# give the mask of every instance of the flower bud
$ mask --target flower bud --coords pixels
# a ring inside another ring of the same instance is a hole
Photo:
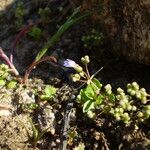
[[[114,117],[117,118],[115,119],[119,121],[121,118],[120,119],[120,114],[119,113],[115,113]]]
[[[123,93],[124,93],[124,90],[119,87],[118,89],[117,87],[117,92],[118,94]]]
[[[144,114],[141,112],[139,111],[138,110],[137,115],[139,118],[143,117]]]
[[[82,72],[81,72],[78,74],[82,77],[85,77],[83,70]]]
[[[125,113],[122,115],[124,123],[129,123],[130,118],[128,113]]]
[[[141,93],[138,91],[137,91],[135,96],[137,97],[135,98],[141,99]]]
[[[118,113],[119,112],[119,108],[115,108],[115,113]]]
[[[136,132],[139,128],[136,124],[135,124],[134,127]]]
[[[110,84],[108,84],[104,87],[106,91],[106,93],[110,95],[112,92],[111,88],[112,90],[112,88]]]
[[[133,82],[132,85],[135,90],[139,90],[139,84],[138,86],[137,82]]]
[[[85,56],[81,58],[81,62],[84,64],[88,64],[90,61],[89,56],[85,55],[87,56]]]
[[[121,113],[121,115],[124,111],[124,109],[123,108],[119,108],[119,113]]]
[[[131,89],[132,87],[130,83],[127,84],[127,89]]]
[[[142,104],[146,104],[147,102],[146,98],[142,98],[141,101]]]
[[[77,95],[77,100],[76,98],[77,102],[79,102],[81,101],[81,95],[79,95],[81,94]]]
[[[129,94],[132,92],[132,89],[128,88],[127,91]]]
[[[132,108],[132,107],[128,102],[126,105],[126,108],[129,112]]]
[[[146,92],[145,88],[141,88],[140,91],[142,92]]]
[[[115,111],[112,107],[111,110],[109,112],[110,114],[114,114],[115,112]]]
[[[122,106],[126,104],[127,102],[128,104],[128,100],[125,98],[121,100],[120,100],[119,104]]]
[[[90,111],[88,111],[87,114],[89,118],[93,119],[96,115],[94,112]]]
[[[141,95],[142,97],[146,97],[147,95],[148,94],[144,91],[141,91],[140,89]]]
[[[73,82],[76,82],[80,80],[80,75],[78,74],[74,74],[72,75],[71,75]]]
[[[136,111],[137,109],[137,107],[136,106],[132,106],[132,111]]]
[[[74,69],[78,72],[79,72],[79,73],[83,71],[83,68],[81,66],[77,65]]]

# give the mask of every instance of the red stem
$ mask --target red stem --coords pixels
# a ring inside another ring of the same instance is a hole
[[[56,63],[57,61],[55,57],[53,56],[49,56],[45,57],[42,59],[38,61],[34,61],[28,68],[25,73],[23,80],[23,84],[24,82],[25,84],[28,79],[31,72],[34,68],[36,66],[45,61],[49,61],[54,62]]]
[[[12,64],[13,60],[13,52],[16,46],[20,41],[21,37],[23,37],[30,29],[34,24],[31,22],[29,22],[29,24],[21,29],[21,30],[17,35],[15,39],[12,44],[12,48],[10,54],[10,61]]]
[[[15,67],[10,61],[6,54],[4,52],[0,46],[0,57],[3,58],[6,63],[12,70],[11,70],[15,76],[19,76],[19,73]]]

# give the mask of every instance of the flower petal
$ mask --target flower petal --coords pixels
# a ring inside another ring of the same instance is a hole
[[[70,59],[66,59],[63,63],[63,66],[71,68],[75,68],[77,65],[74,61]]]

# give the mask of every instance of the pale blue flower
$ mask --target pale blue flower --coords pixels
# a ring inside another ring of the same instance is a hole
[[[77,66],[77,65],[74,61],[70,59],[66,59],[63,63],[63,66],[70,68],[76,68]]]
[[[70,59],[66,59],[63,63],[63,66],[70,68],[72,68],[76,70],[78,72],[82,72],[82,67],[75,63],[74,61]]]

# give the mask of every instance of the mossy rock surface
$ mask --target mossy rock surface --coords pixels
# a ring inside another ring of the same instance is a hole
[[[84,0],[83,2],[76,0],[74,0],[72,3],[77,6],[82,5],[83,10],[87,11],[88,10],[94,10],[95,12],[93,16],[91,16],[91,21],[103,31],[107,37],[107,43],[109,47],[113,51],[114,55],[122,57],[128,60],[129,61],[133,61],[141,63],[148,65],[150,65],[150,26],[149,28],[150,22],[150,1],[148,0],[133,1],[131,0],[121,0],[123,1],[117,0],[116,1],[110,0],[99,1],[97,0]]]

